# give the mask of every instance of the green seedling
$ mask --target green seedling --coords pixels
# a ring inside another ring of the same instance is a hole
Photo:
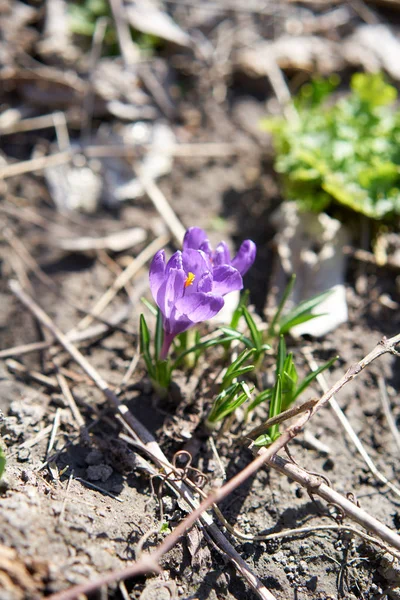
[[[320,373],[329,368],[337,359],[337,357],[332,358],[316,370],[311,372],[298,384],[298,374],[293,359],[293,354],[287,352],[283,336],[281,336],[278,348],[276,364],[276,380],[273,388],[261,392],[253,401],[248,408],[248,411],[252,410],[262,402],[270,399],[269,419],[277,416],[291,407],[297,398],[304,392]],[[261,435],[254,441],[257,446],[269,445],[279,436],[279,423],[268,428],[267,432]]]
[[[233,413],[238,408],[251,398],[251,394],[255,387],[250,388],[245,382],[241,381],[232,384],[217,395],[212,408],[207,419],[206,424],[210,429],[213,429],[217,423]]]
[[[0,479],[1,479],[4,473],[6,465],[6,456],[3,448],[0,444]]]
[[[400,111],[395,104],[397,92],[393,86],[387,84],[381,74],[369,74],[359,73],[352,76],[350,94],[336,98],[333,92],[339,83],[338,76],[325,80],[317,79],[305,85],[294,101],[293,117],[288,119],[275,117],[264,120],[263,126],[273,134],[276,153],[275,170],[282,175],[285,197],[290,200],[296,200],[302,209],[320,212],[335,204],[377,220],[384,219],[393,221],[400,212]]]

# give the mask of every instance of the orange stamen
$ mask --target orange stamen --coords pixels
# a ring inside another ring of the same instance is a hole
[[[189,272],[185,281],[184,286],[186,288],[194,283],[195,275],[191,272]]]

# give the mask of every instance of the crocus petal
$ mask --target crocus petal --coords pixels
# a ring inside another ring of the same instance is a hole
[[[174,316],[166,322],[164,319],[164,330],[167,334],[172,339],[177,335],[185,331],[193,326],[193,322],[185,315],[177,314],[176,308],[174,311]]]
[[[156,302],[158,291],[162,284],[164,280],[165,268],[165,254],[164,250],[160,250],[155,255],[150,266],[149,275],[150,287],[152,295]]]
[[[172,312],[175,304],[182,296],[184,292],[184,284],[186,277],[186,275],[183,269],[171,269],[158,291],[156,301],[165,319],[170,318]]]
[[[254,262],[256,255],[256,247],[255,243],[250,240],[245,240],[241,245],[239,251],[233,259],[231,264],[237,269],[242,276],[247,272]]]
[[[230,292],[242,289],[243,287],[243,283],[242,276],[236,268],[228,265],[221,265],[214,268],[213,273],[213,283],[212,292],[222,296]]]
[[[168,276],[169,271],[172,269],[183,269],[182,262],[182,251],[178,251],[173,254],[169,260],[166,265],[165,271],[165,275]]]
[[[199,250],[203,251],[210,259],[212,257],[213,253],[211,245],[208,239],[207,239],[203,242],[202,242],[199,248]]]
[[[209,272],[205,272],[201,277],[198,283],[197,287],[197,291],[200,292],[205,292],[203,293],[211,292],[213,285],[213,275]]]
[[[222,241],[217,246],[214,254],[213,259],[214,266],[223,265],[230,265],[231,261],[229,249],[226,243]]]
[[[176,310],[193,323],[198,323],[209,319],[215,316],[222,308],[224,304],[224,299],[216,294],[199,292],[199,293],[184,296],[176,302]]]
[[[201,250],[186,249],[182,254],[182,267],[186,274],[191,273],[194,275],[193,283],[186,288],[186,293],[191,294],[198,291],[198,285],[203,275],[211,272],[211,265],[209,259]]]
[[[196,227],[190,227],[186,232],[183,242],[183,251],[190,249],[198,250],[203,243],[207,240],[207,236],[204,230],[200,228]]]

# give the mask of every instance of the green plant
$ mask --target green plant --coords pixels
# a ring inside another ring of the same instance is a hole
[[[227,335],[221,334],[211,339],[201,341],[197,333],[195,339],[198,340],[193,346],[187,347],[187,331],[179,335],[174,342],[174,347],[178,352],[174,360],[169,357],[165,358],[161,358],[161,352],[164,334],[162,324],[162,315],[160,310],[156,308],[144,299],[142,299],[144,304],[148,307],[150,311],[156,318],[156,326],[153,340],[143,313],[140,316],[140,351],[145,362],[147,371],[154,387],[161,396],[165,396],[169,388],[174,370],[182,365],[184,361],[189,355],[193,354],[196,362],[199,356],[208,348],[229,343],[235,339],[239,339],[240,335],[237,331]]]
[[[337,76],[327,80],[317,79],[304,86],[294,101],[294,114],[290,119],[272,118],[264,120],[263,126],[272,132],[276,151],[275,169],[282,175],[286,199],[296,200],[303,209],[319,212],[324,210],[333,202],[342,205],[373,219],[392,218],[400,213],[400,111],[394,107],[397,92],[394,87],[386,83],[381,74],[367,74],[359,73],[352,77],[350,94],[338,99],[332,95],[340,80]]]
[[[6,464],[6,456],[3,448],[0,444],[0,480],[4,472]]]
[[[119,47],[117,41],[117,33],[113,24],[112,13],[108,0],[77,0],[68,4],[68,22],[70,31],[74,34],[89,38],[92,38],[95,32],[97,19],[104,17],[109,18],[109,24],[106,29],[104,41],[106,54],[119,54]],[[132,38],[144,54],[151,55],[157,50],[163,47],[164,43],[159,37],[130,28]]]
[[[248,408],[248,412],[266,400],[270,400],[269,413],[269,418],[275,417],[289,408],[295,401],[309,386],[319,374],[331,366],[338,358],[334,357],[322,365],[317,370],[310,372],[299,384],[297,371],[292,353],[287,353],[286,345],[283,336],[281,336],[278,347],[276,360],[275,379],[275,383],[273,387],[263,391],[255,398]],[[268,428],[267,432],[257,437],[254,443],[259,446],[269,445],[279,437],[279,425],[275,424]]]

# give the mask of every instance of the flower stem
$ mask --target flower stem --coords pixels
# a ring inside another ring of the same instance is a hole
[[[169,349],[174,337],[174,335],[168,334],[164,331],[164,338],[160,354],[160,359],[164,361],[167,357]]]

